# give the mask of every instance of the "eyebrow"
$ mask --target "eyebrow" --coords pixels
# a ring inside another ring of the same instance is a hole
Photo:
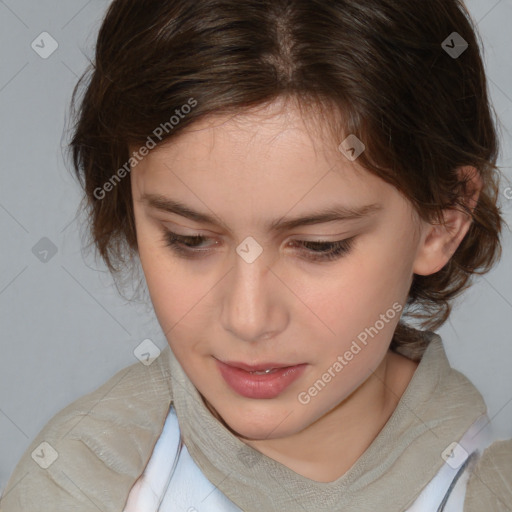
[[[277,219],[271,222],[266,226],[269,231],[275,233],[287,231],[302,226],[319,224],[338,221],[347,221],[354,220],[373,215],[383,209],[382,205],[378,203],[371,204],[355,207],[348,207],[341,205],[335,205],[317,210],[302,216],[284,219]],[[169,213],[179,215],[193,221],[217,226],[222,225],[225,227],[224,223],[218,221],[215,217],[205,213],[196,211],[184,204],[176,200],[158,194],[144,193],[141,197],[141,201],[151,207]]]

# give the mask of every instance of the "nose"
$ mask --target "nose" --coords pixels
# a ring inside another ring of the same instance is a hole
[[[229,273],[224,282],[221,319],[224,329],[230,332],[237,339],[249,342],[268,339],[274,337],[285,328],[288,319],[286,307],[286,294],[291,294],[275,273],[275,267],[264,252],[254,261],[250,264],[237,254],[234,263],[234,267]]]

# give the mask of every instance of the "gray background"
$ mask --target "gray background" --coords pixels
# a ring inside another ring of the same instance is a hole
[[[104,265],[81,250],[81,236],[75,216],[81,193],[63,159],[62,148],[67,140],[68,107],[73,86],[87,65],[86,55],[92,56],[95,38],[109,0],[38,0],[0,0],[0,141],[1,147],[0,180],[0,315],[2,356],[0,360],[0,492],[4,487],[15,465],[31,441],[55,414],[75,399],[97,388],[119,370],[137,361],[132,351],[147,337],[162,349],[167,345],[153,313],[142,305],[128,303],[119,296]],[[511,232],[505,229],[503,261],[489,274],[477,279],[473,287],[458,300],[449,322],[440,329],[451,364],[469,377],[486,399],[496,439],[512,437],[512,373],[510,369],[512,350],[512,297]],[[502,125],[503,152],[499,162],[507,176],[511,178],[512,79],[511,36],[512,0],[470,0],[466,2],[479,27],[483,40],[492,99]],[[60,46],[48,59],[42,59],[30,45],[43,32],[49,32]],[[46,263],[37,258],[32,249],[45,236],[56,246],[57,252]],[[512,227],[512,201],[505,198],[505,188],[512,183],[503,182],[501,198],[506,220]]]

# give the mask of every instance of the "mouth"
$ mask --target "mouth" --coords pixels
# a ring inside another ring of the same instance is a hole
[[[287,364],[271,362],[265,362],[251,365],[240,362],[224,362],[216,359],[216,363],[223,378],[230,388],[238,394],[247,398],[262,399],[275,398],[301,376],[307,365],[306,363],[300,364]]]
[[[219,361],[226,365],[243,370],[250,373],[270,373],[281,369],[293,367],[298,366],[297,364],[291,363],[264,362],[252,365],[241,362],[223,361]]]

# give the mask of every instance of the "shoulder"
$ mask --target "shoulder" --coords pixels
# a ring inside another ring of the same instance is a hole
[[[491,512],[512,511],[512,439],[495,442],[484,451],[474,468],[468,482],[464,504],[464,512],[480,512],[484,510]]]
[[[44,427],[26,449],[10,477],[0,499],[0,511],[5,512],[56,510],[97,511],[99,506],[104,512],[122,509],[130,488],[143,471],[162,429],[172,398],[169,358],[169,346],[148,366],[138,362],[122,369],[100,387],[76,400],[57,413]]]

